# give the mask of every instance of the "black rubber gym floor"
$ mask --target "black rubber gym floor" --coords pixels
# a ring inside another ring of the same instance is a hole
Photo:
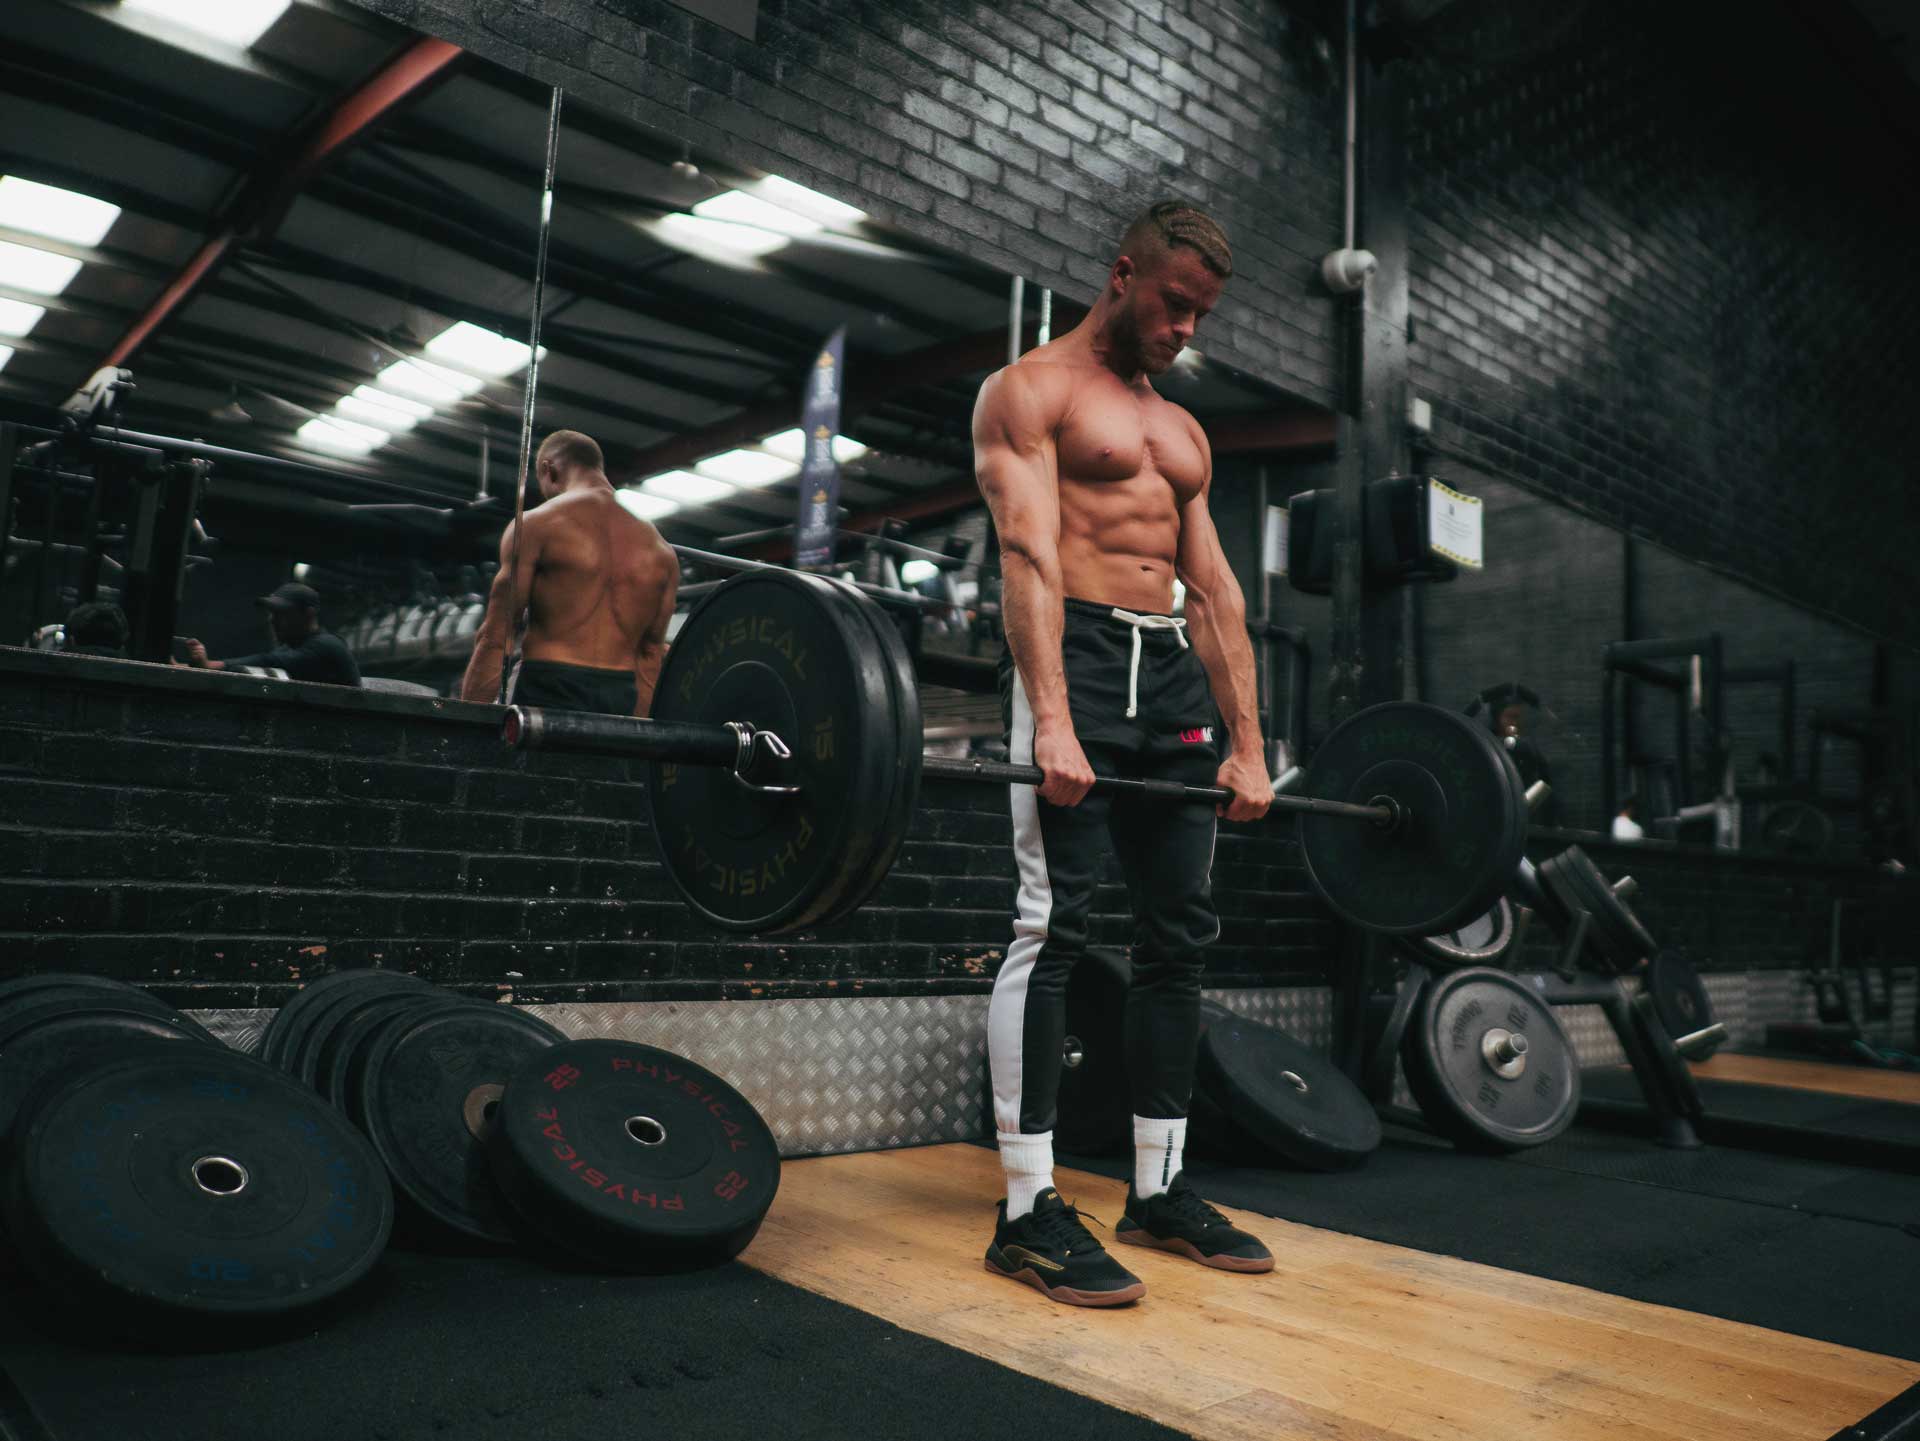
[[[439,1441],[521,1441],[534,1436],[842,1441],[854,1437],[915,1441],[974,1434],[1049,1441],[1088,1436],[1145,1441],[1179,1434],[735,1264],[688,1275],[639,1279],[555,1272],[521,1256],[446,1257],[389,1250],[367,1293],[315,1332],[241,1352],[163,1355],[108,1353],[41,1335],[45,1301],[26,1288],[0,1292],[0,1435],[11,1441]]]

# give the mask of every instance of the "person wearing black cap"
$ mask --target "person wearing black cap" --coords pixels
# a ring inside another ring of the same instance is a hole
[[[104,602],[90,602],[79,605],[71,612],[65,624],[65,642],[62,649],[66,653],[121,659],[127,659],[128,622],[124,612],[115,604]]]
[[[197,668],[226,669],[253,667],[281,670],[292,680],[329,683],[359,688],[361,679],[355,660],[345,643],[319,625],[319,594],[307,585],[290,581],[255,602],[269,611],[276,646],[269,651],[222,661],[209,659],[203,644],[191,638],[185,642],[189,664]]]

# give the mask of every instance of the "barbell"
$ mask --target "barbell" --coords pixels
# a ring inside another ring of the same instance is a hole
[[[769,568],[732,576],[691,611],[663,665],[649,719],[512,706],[503,735],[512,746],[645,759],[653,831],[665,870],[691,908],[713,925],[735,932],[772,933],[831,924],[859,909],[891,868],[909,828],[923,777],[991,785],[1039,785],[1044,775],[1036,766],[923,756],[919,693],[911,658],[895,624],[879,605],[844,581]],[[1522,860],[1528,806],[1518,774],[1490,731],[1451,710],[1413,702],[1391,702],[1361,711],[1334,728],[1316,752],[1300,793],[1276,794],[1274,809],[1296,815],[1303,858],[1314,888],[1341,919],[1381,933],[1414,935],[1452,931],[1489,911],[1512,882]],[[1225,804],[1229,790],[1109,774],[1093,784],[1121,807],[1160,803]]]

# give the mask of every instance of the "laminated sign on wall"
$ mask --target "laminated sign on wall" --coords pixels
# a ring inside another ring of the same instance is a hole
[[[1429,480],[1429,525],[1430,547],[1433,552],[1461,566],[1475,570],[1483,568],[1483,504],[1482,499],[1455,491],[1437,480]]]

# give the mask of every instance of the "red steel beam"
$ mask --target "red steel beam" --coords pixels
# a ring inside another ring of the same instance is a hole
[[[294,201],[310,179],[341,150],[444,75],[464,51],[442,40],[425,36],[406,47],[362,85],[342,97],[307,136],[284,167],[251,173],[232,203],[217,218],[214,233],[100,362],[101,366],[123,366],[168,318],[174,315],[255,227],[270,223]]]

